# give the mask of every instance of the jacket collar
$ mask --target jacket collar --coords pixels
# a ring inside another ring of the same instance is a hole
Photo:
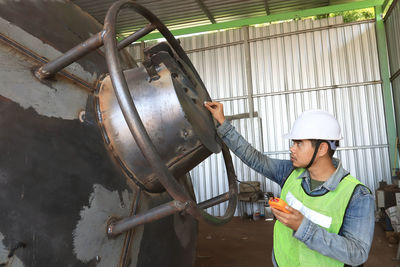
[[[347,170],[343,169],[342,164],[340,160],[336,158],[333,158],[332,161],[336,169],[334,173],[328,178],[329,179],[320,186],[326,188],[327,190],[332,191],[336,189],[343,177],[347,176],[349,173]],[[305,171],[297,178],[305,179],[309,185],[310,183],[310,175],[307,169],[303,170]],[[320,187],[319,187],[314,190],[316,190],[320,189]]]

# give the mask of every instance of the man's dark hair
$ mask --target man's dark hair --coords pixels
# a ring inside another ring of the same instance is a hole
[[[328,156],[329,154],[330,158],[332,158],[336,150],[332,150],[329,143],[325,140],[311,139],[310,140],[311,142],[313,147],[315,148],[318,142],[320,143],[324,142],[327,143],[328,147]],[[338,140],[336,141],[335,142],[336,147],[340,146],[339,145],[339,141]]]

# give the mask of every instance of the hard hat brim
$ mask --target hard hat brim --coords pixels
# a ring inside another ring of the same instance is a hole
[[[310,136],[297,136],[290,134],[292,133],[288,133],[283,135],[283,138],[291,140],[327,140],[338,141],[343,139],[343,137],[341,135],[340,138],[328,138],[330,137],[323,138],[315,136],[316,137]]]

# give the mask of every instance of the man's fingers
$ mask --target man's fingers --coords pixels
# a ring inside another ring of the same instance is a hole
[[[271,210],[276,217],[280,217],[284,214],[286,213],[280,211],[279,210],[272,207],[271,206]]]
[[[287,220],[286,216],[289,215],[285,213],[280,211],[277,209],[271,207],[271,209],[276,218],[284,224],[286,225],[287,221],[286,218]]]
[[[292,213],[299,212],[297,210],[292,208],[293,207],[287,206],[286,205],[286,209]]]
[[[225,119],[223,111],[223,104],[218,102],[209,102],[205,101],[204,104],[204,105],[211,113],[214,118],[221,124],[225,121]]]
[[[215,102],[204,102],[204,104],[206,107],[215,108],[217,107],[217,103]]]
[[[207,103],[209,102],[205,102],[204,104],[205,108],[211,112],[213,108]]]
[[[287,226],[293,230],[297,231],[302,221],[304,216],[301,213],[301,212],[291,207],[287,208],[291,213],[289,214],[278,210],[271,207],[271,209],[276,218],[283,224]]]
[[[285,207],[288,211],[292,212],[297,211],[291,207],[289,205]]]

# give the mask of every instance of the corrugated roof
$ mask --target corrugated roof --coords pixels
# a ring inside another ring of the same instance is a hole
[[[218,23],[267,15],[271,15],[284,13],[339,4],[355,2],[363,2],[363,0],[287,0],[167,0],[140,0],[135,1],[148,9],[153,13],[171,30]],[[119,15],[117,25],[117,32],[119,36],[126,36],[147,24],[146,20],[129,10],[122,10]],[[111,0],[70,0],[96,19],[99,23],[103,24],[106,13],[108,9],[115,1]]]

